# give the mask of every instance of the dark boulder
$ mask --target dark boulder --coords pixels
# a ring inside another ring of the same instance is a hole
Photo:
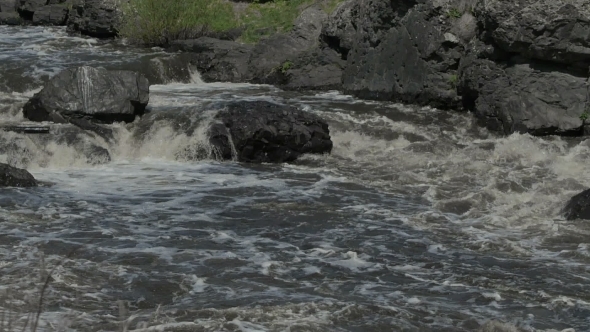
[[[16,12],[17,9],[16,4],[16,0],[0,0],[0,12],[4,12],[7,13],[12,12]]]
[[[479,1],[474,9],[474,13],[479,23],[485,31],[486,42],[493,43],[505,51],[532,59],[544,60],[562,64],[567,67],[574,67],[585,71],[590,65],[590,2],[583,0],[562,1],[544,0],[522,0],[518,1]]]
[[[32,20],[35,11],[44,6],[47,4],[47,0],[17,0],[17,7],[16,7],[21,16],[22,17],[26,20]]]
[[[51,121],[61,123],[76,122],[80,119],[87,121],[101,123],[110,123],[118,121],[132,122],[136,116],[143,114],[149,99],[149,82],[143,75],[130,71],[109,71],[103,68],[84,67],[66,69],[50,79],[41,91],[35,94],[23,107],[24,118],[34,121]]]
[[[514,132],[527,133],[534,135],[579,135],[583,133],[584,118],[583,114],[587,114],[590,105],[588,79],[559,71],[546,63],[510,63],[502,65],[490,60],[476,59],[463,66],[460,86],[463,96],[463,100],[467,108],[473,110],[480,123],[491,130],[498,131],[504,134],[510,134]]]
[[[93,37],[100,38],[111,38],[117,36],[118,32],[117,27],[120,17],[120,13],[118,9],[116,0],[81,0],[73,6],[69,14],[67,25],[69,30]]]
[[[217,123],[212,124],[209,132],[210,142],[222,159],[234,159],[245,162],[270,162],[277,163],[295,161],[301,154],[308,153],[322,154],[331,152],[332,144],[327,123],[317,116],[294,107],[260,101],[252,102],[245,101],[228,104],[225,109],[219,112],[216,116]]]
[[[338,27],[323,31],[323,39],[328,41],[331,46],[340,50],[347,59],[347,65],[343,75],[343,88],[345,92],[367,99],[392,100],[420,104],[425,104],[442,108],[460,108],[461,101],[456,92],[457,69],[465,48],[464,42],[451,32],[456,19],[448,16],[445,7],[434,2],[420,3],[409,0],[386,1],[382,0],[360,2],[348,10],[352,25],[337,21],[328,25]]]
[[[17,4],[16,0],[0,0],[0,25],[19,25],[23,23],[22,19],[16,10],[17,10]]]
[[[286,90],[339,90],[342,86],[342,73],[346,63],[337,52],[329,48],[315,48],[303,54],[302,54],[292,61],[287,62],[280,68],[276,72],[275,84]]]
[[[233,41],[221,40],[208,37],[202,37],[197,39],[177,41],[171,43],[170,50],[175,51],[193,52],[193,57],[190,62],[197,68],[200,73],[203,80],[207,82],[244,82],[249,80],[248,64],[253,46],[238,43]]]
[[[590,188],[572,197],[568,202],[562,212],[562,213],[567,220],[583,219],[590,220]]]
[[[0,163],[0,187],[33,187],[37,186],[37,182],[33,176],[26,170],[17,168],[4,163]]]
[[[68,14],[68,9],[65,5],[61,4],[52,4],[37,9],[34,13],[32,20],[33,24],[38,25],[53,25],[60,26],[65,24]]]
[[[20,16],[17,12],[0,12],[0,25],[20,25],[24,22]]]
[[[302,12],[295,22],[292,32],[281,34],[277,34],[262,40],[254,46],[249,60],[248,67],[252,82],[272,84],[276,83],[276,72],[282,70],[300,56],[311,50],[319,44],[319,37],[322,30],[323,22],[327,19],[327,14],[321,9],[313,7],[309,7]]]

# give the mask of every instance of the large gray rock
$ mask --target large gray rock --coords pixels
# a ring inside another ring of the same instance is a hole
[[[117,36],[118,32],[117,27],[119,23],[120,13],[117,4],[118,0],[79,0],[72,8],[69,14],[67,25],[70,31],[76,31],[89,36],[100,38],[111,38]]]
[[[319,44],[319,37],[322,29],[322,25],[328,15],[321,9],[313,7],[309,7],[302,12],[295,22],[293,30],[285,34],[278,34],[270,37],[259,42],[252,51],[248,66],[248,70],[252,78],[252,81],[256,83],[274,83],[276,71],[281,69],[285,64],[290,62]]]
[[[35,179],[28,171],[14,167],[4,163],[0,163],[0,187],[34,187],[38,185]]]
[[[590,219],[590,188],[572,197],[568,202],[565,207],[562,211],[562,213],[567,220],[586,219],[586,220]]]
[[[203,80],[207,82],[243,82],[251,80],[248,70],[248,64],[253,46],[242,44],[232,41],[221,40],[208,37],[202,37],[197,39],[176,41],[171,44],[170,49],[176,51],[190,52],[194,53],[191,63],[196,66],[200,73]]]
[[[19,25],[23,23],[23,21],[19,14],[16,12],[0,12],[0,25]]]
[[[60,26],[65,24],[68,14],[68,9],[65,5],[61,4],[53,4],[38,8],[34,13],[32,18],[33,24],[38,25],[53,25]]]
[[[329,48],[322,48],[320,49],[314,49],[301,55],[292,62],[289,62],[288,68],[282,68],[277,71],[278,76],[277,81],[279,86],[284,89],[291,90],[336,90],[341,89],[342,73],[346,63],[337,52]]]
[[[28,19],[32,19],[32,17],[35,11],[40,8],[46,5],[47,4],[47,0],[17,0],[17,9],[21,14],[24,17]]]
[[[558,71],[546,64],[525,63],[502,66],[490,60],[476,59],[465,65],[462,76],[461,87],[465,104],[468,108],[473,110],[480,123],[490,129],[506,134],[510,134],[514,132],[529,133],[535,135],[582,135],[584,123],[582,119],[590,104],[587,77],[581,77]]]
[[[0,0],[0,12],[7,12],[5,13],[11,12],[15,12],[17,8],[16,5],[16,0]]]
[[[429,105],[444,108],[458,108],[462,104],[455,90],[457,75],[457,68],[466,47],[461,40],[449,32],[454,19],[447,17],[443,9],[431,3],[418,4],[414,1],[406,0],[391,1],[374,0],[359,2],[358,7],[353,13],[357,33],[353,38],[354,42],[345,42],[344,46],[337,44],[344,50],[351,47],[347,55],[347,66],[343,74],[343,89],[347,92],[363,98],[371,99],[390,100]],[[350,27],[344,25],[344,30],[336,30],[331,37],[324,30],[324,40],[329,39],[343,41],[350,40]]]
[[[488,39],[507,52],[520,54],[528,58],[556,62],[586,70],[590,65],[590,2],[586,0],[523,0],[517,1],[479,0],[474,9],[474,13],[483,28]]]
[[[24,117],[33,121],[46,121],[78,123],[83,120],[100,123],[111,123],[115,121],[133,121],[137,115],[142,115],[149,100],[149,82],[143,75],[130,71],[109,71],[103,68],[96,68],[84,66],[65,70],[53,77],[44,87],[41,91],[36,94],[23,106]]]
[[[322,154],[331,152],[332,142],[330,138],[328,124],[317,116],[290,106],[280,105],[267,102],[236,102],[228,105],[216,115],[217,123],[212,125],[209,132],[210,142],[222,159],[231,159],[235,158],[239,161],[250,162],[287,162],[296,160],[301,154],[308,153]]]

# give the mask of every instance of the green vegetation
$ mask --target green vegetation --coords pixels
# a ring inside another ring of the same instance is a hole
[[[320,4],[322,9],[328,13],[334,10],[342,0],[279,0],[263,3],[257,1],[243,6],[235,6],[226,0],[130,0],[128,4],[122,5],[122,23],[119,29],[120,35],[135,43],[150,45],[165,45],[173,40],[197,38],[212,32],[224,31],[236,28],[242,28],[243,32],[241,38],[241,42],[252,43],[276,33],[287,32],[291,30],[294,22],[301,12],[316,1]]]
[[[165,45],[173,40],[195,38],[205,35],[207,32],[228,30],[237,27],[238,23],[231,4],[222,0],[130,0],[128,4],[122,7],[122,25],[120,29],[120,35],[134,42],[150,45]]]
[[[242,23],[246,28],[241,38],[243,42],[250,43],[254,43],[262,38],[267,37],[273,34],[283,32],[287,32],[292,29],[294,21],[305,7],[312,2],[309,0],[275,0],[277,1],[265,3],[253,3],[247,8],[241,18]]]
[[[456,8],[452,8],[447,11],[447,16],[450,18],[454,18],[456,19],[462,17],[463,13],[459,10]]]
[[[582,121],[584,124],[589,117],[590,115],[587,111],[584,111],[579,117]]]
[[[458,79],[458,75],[454,74],[449,77],[449,83],[453,86],[451,87],[455,88],[457,87]]]
[[[280,66],[280,70],[282,74],[286,74],[286,73],[293,65],[293,63],[292,62],[287,60]]]

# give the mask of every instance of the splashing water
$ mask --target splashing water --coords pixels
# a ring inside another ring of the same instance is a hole
[[[288,93],[265,85],[205,83],[195,78],[192,84],[152,85],[148,115],[132,124],[113,124],[114,138],[110,141],[60,125],[49,125],[65,140],[0,131],[0,160],[27,168],[46,185],[33,189],[2,189],[0,197],[0,315],[10,315],[14,327],[20,327],[37,308],[41,282],[53,268],[44,298],[39,328],[47,330],[237,331],[585,331],[590,324],[589,251],[590,225],[563,220],[559,213],[567,198],[589,186],[590,141],[578,139],[540,138],[517,134],[499,138],[476,126],[470,115],[388,103],[362,101],[334,92],[315,94]],[[226,100],[266,100],[299,106],[328,120],[335,149],[330,156],[309,155],[290,165],[255,165],[215,161],[205,133],[216,112],[210,105]],[[22,54],[34,49],[46,53],[31,65],[41,68],[55,58],[56,69],[87,60],[106,63],[129,61],[129,52],[88,40],[66,37],[60,30],[2,27],[25,39],[24,47],[17,47],[13,37],[0,37],[1,76],[12,75],[7,68],[21,68]],[[0,108],[3,122],[23,122],[19,108],[41,87],[30,68],[22,71],[31,86],[22,91],[0,87]],[[74,44],[87,46],[66,61],[64,55]],[[111,161],[105,162],[96,146],[108,151]]]

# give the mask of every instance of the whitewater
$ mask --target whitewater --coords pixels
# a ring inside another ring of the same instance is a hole
[[[191,82],[151,85],[148,121],[113,124],[114,139],[80,135],[75,144],[43,134],[22,134],[0,130],[0,161],[28,169],[43,185],[35,189],[9,188],[0,189],[0,319],[19,331],[38,311],[40,293],[44,289],[39,331],[538,331],[590,331],[590,223],[565,220],[560,211],[571,196],[590,186],[590,142],[584,138],[534,137],[517,133],[503,138],[479,127],[470,114],[387,102],[364,101],[336,92],[309,93],[289,92],[267,85],[203,83],[195,71]],[[331,155],[308,155],[291,164],[249,164],[211,159],[205,133],[216,111],[210,105],[227,100],[262,100],[297,106],[327,120],[334,145]],[[0,27],[0,123],[25,123],[20,108],[52,75],[69,66],[86,65],[124,68],[165,51],[158,49],[137,49],[121,43],[68,36],[62,28]],[[93,145],[109,151],[110,159],[88,150]],[[68,125],[48,124],[53,132],[68,131]]]

